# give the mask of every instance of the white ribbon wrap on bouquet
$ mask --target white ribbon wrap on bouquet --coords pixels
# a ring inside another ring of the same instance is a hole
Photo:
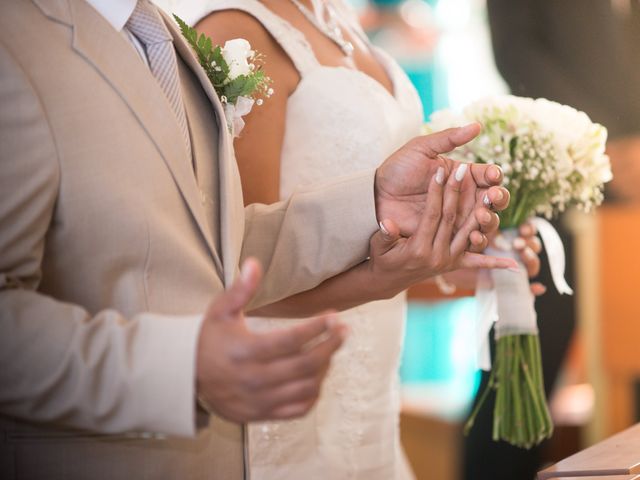
[[[564,278],[565,272],[565,253],[564,246],[560,237],[554,227],[546,220],[539,217],[535,217],[531,221],[538,231],[547,254],[549,261],[550,270],[555,287],[560,294],[565,294],[572,295],[573,291]]]
[[[234,104],[228,103],[224,104],[224,109],[227,125],[230,133],[234,138],[238,136],[244,127],[245,123],[242,117],[249,114],[255,102],[253,99],[243,96],[239,96]]]
[[[537,334],[537,317],[534,306],[535,299],[530,289],[529,279],[525,268],[519,260],[519,254],[512,247],[513,240],[518,236],[517,229],[504,230],[494,243],[494,247],[487,248],[486,253],[493,256],[515,258],[521,266],[518,272],[510,270],[484,270],[480,272],[476,292],[477,314],[476,329],[478,369],[491,370],[491,360],[489,346],[489,334],[494,322],[496,323],[495,336],[499,338],[506,335]],[[548,221],[536,217],[532,222],[538,230],[549,260],[550,269],[556,289],[562,294],[573,294],[564,277],[565,263],[564,247],[558,234]]]

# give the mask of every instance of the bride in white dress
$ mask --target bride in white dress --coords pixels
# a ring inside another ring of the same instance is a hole
[[[247,123],[236,145],[236,155],[245,187],[247,177],[253,177],[246,201],[268,203],[288,196],[299,186],[377,166],[398,148],[421,132],[422,109],[417,92],[401,69],[388,55],[369,44],[353,11],[340,0],[317,2],[281,0],[262,2],[255,0],[191,0],[176,3],[174,11],[193,26],[208,17],[198,28],[212,37],[215,44],[239,37],[248,39],[254,48],[266,54],[266,72],[275,79],[276,95],[245,118]],[[406,305],[404,293],[390,299],[370,303],[342,312],[341,318],[351,331],[342,350],[335,355],[316,407],[306,416],[297,420],[251,424],[248,429],[248,459],[251,478],[260,480],[343,479],[391,480],[414,478],[402,452],[399,434],[399,393],[398,370],[404,331]],[[279,125],[273,110],[289,78],[280,81],[272,50],[290,64],[293,88],[282,103],[286,110]],[[251,319],[256,328],[276,328],[293,320]],[[377,79],[357,68],[356,61],[364,56],[373,66]],[[337,39],[325,33],[326,20],[336,22],[340,32]],[[268,164],[269,153],[277,154],[278,168]],[[259,122],[255,114],[269,116],[268,122]],[[279,141],[281,148],[271,148],[268,142]],[[263,151],[255,150],[256,143],[264,145]],[[262,32],[255,34],[256,21]],[[271,129],[266,140],[264,129]]]
[[[168,9],[220,44],[234,38],[245,38],[266,57],[265,72],[274,79],[275,94],[245,118],[246,126],[234,145],[247,203],[271,203],[289,196],[299,186],[374,167],[421,131],[422,109],[416,90],[394,60],[369,43],[358,23],[355,12],[341,0],[173,0]],[[385,279],[375,278],[375,289],[366,262],[318,287],[283,301],[283,308],[295,313],[297,305],[324,307],[328,297],[338,309],[364,303],[341,313],[341,319],[352,330],[342,350],[335,355],[316,406],[303,419],[248,425],[246,438],[248,470],[253,480],[298,480],[329,479],[404,480],[413,478],[400,444],[399,427],[400,404],[398,370],[404,332],[406,304],[404,292],[382,301],[366,303],[370,298],[379,298]],[[257,329],[270,329],[302,320],[251,318],[251,325]]]

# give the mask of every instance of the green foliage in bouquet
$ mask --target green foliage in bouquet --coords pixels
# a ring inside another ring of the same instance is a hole
[[[511,202],[507,209],[499,213],[501,227],[505,229],[519,226],[534,214],[538,205],[548,205],[554,197],[559,194],[559,184],[548,181],[553,177],[554,161],[549,161],[554,158],[553,145],[549,134],[537,131],[534,124],[520,125],[519,129],[514,131],[508,117],[515,116],[515,112],[506,111],[504,116],[493,117],[488,111],[483,120],[483,135],[468,147],[467,156],[473,155],[473,161],[479,163],[499,163],[505,172],[506,182],[511,194]],[[504,156],[508,157],[509,161],[498,162]]]
[[[511,204],[500,215],[502,229],[517,227],[533,215],[538,214],[550,219],[572,206],[588,212],[603,201],[603,183],[612,178],[608,158],[604,153],[607,131],[601,125],[592,123],[586,114],[567,106],[541,99],[535,100],[521,97],[503,96],[477,102],[465,109],[464,118],[468,121],[479,121],[483,127],[482,133],[473,141],[457,150],[452,156],[463,161],[497,164],[504,170],[505,183],[511,194]],[[454,118],[452,112],[445,111],[434,114],[430,129],[441,123],[448,123]]]
[[[242,96],[251,98],[257,95],[266,97],[270,96],[269,87],[271,80],[262,69],[263,57],[256,53],[251,58],[253,68],[250,73],[233,76],[232,71],[224,55],[223,48],[218,45],[214,46],[210,37],[198,32],[176,15],[173,16],[183,35],[196,54],[200,64],[205,71],[218,96],[226,103],[235,104],[238,98]]]
[[[572,206],[587,212],[603,201],[603,184],[611,179],[609,159],[604,153],[607,131],[600,125],[591,122],[587,115],[570,107],[546,100],[507,96],[499,96],[470,104],[461,114],[446,110],[434,113],[426,131],[435,131],[479,121],[483,127],[481,134],[470,143],[452,152],[450,156],[458,161],[498,164],[505,174],[505,186],[511,191],[510,206],[500,214],[501,228],[516,228],[535,214],[551,218]],[[493,439],[506,441],[518,447],[531,448],[552,435],[553,427],[544,392],[539,339],[537,333],[523,334],[496,335],[496,349],[491,375],[486,389],[481,394],[465,427],[465,433],[469,432],[481,407],[492,391],[496,397],[493,419]]]

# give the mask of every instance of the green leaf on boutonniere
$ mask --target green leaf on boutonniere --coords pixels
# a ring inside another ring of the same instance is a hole
[[[222,86],[229,73],[229,67],[222,54],[222,50],[220,46],[213,47],[211,39],[203,34],[198,35],[198,31],[186,24],[181,18],[174,14],[173,16],[177,23],[183,36],[195,52],[200,64],[204,69],[213,85],[217,89]]]
[[[256,90],[258,83],[257,79],[253,76],[250,76],[241,75],[227,83],[223,88],[224,94],[230,104],[235,102],[239,96],[249,96],[252,92]]]
[[[229,77],[231,70],[222,47],[218,45],[214,46],[211,39],[204,34],[200,34],[193,28],[188,25],[181,18],[174,14],[173,17],[177,23],[183,36],[194,51],[200,64],[205,72],[221,101],[228,104],[235,105],[239,97],[247,97],[255,100],[259,106],[263,99],[255,97],[270,97],[274,91],[270,87],[271,79],[267,77],[262,69],[264,55],[249,50],[250,46],[245,40],[248,52],[242,59],[245,67],[249,67],[250,72],[233,78]]]
[[[216,46],[210,54],[209,59],[208,65],[214,72],[215,80],[216,80],[214,84],[222,86],[223,82],[227,77],[229,73],[230,69],[222,54],[222,49],[220,46]],[[217,71],[213,66],[214,63],[221,68]]]

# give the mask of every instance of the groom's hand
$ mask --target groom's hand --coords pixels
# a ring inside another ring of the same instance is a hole
[[[402,236],[409,237],[415,233],[423,214],[430,181],[440,166],[444,167],[447,176],[456,170],[458,163],[442,156],[476,137],[480,131],[480,125],[476,123],[463,127],[450,129],[413,139],[390,157],[377,169],[375,184],[376,212],[379,220],[389,219],[394,221],[399,228]],[[458,230],[469,216],[474,215],[479,228],[470,235],[470,251],[482,251],[487,245],[486,236],[496,231],[499,225],[499,218],[492,210],[498,211],[507,208],[509,201],[509,192],[501,186],[503,175],[501,169],[497,165],[470,164],[470,174],[466,175],[460,187],[460,196],[454,230]]]
[[[254,260],[248,259],[243,266],[241,274],[232,287],[213,301],[206,313],[198,344],[196,381],[199,398],[206,407],[221,416],[238,423],[271,419],[284,419],[303,415],[311,408],[317,399],[332,356],[342,344],[346,334],[346,328],[339,324],[335,315],[327,314],[293,327],[261,334],[250,332],[246,327],[243,311],[258,287],[261,277],[260,265]]]

